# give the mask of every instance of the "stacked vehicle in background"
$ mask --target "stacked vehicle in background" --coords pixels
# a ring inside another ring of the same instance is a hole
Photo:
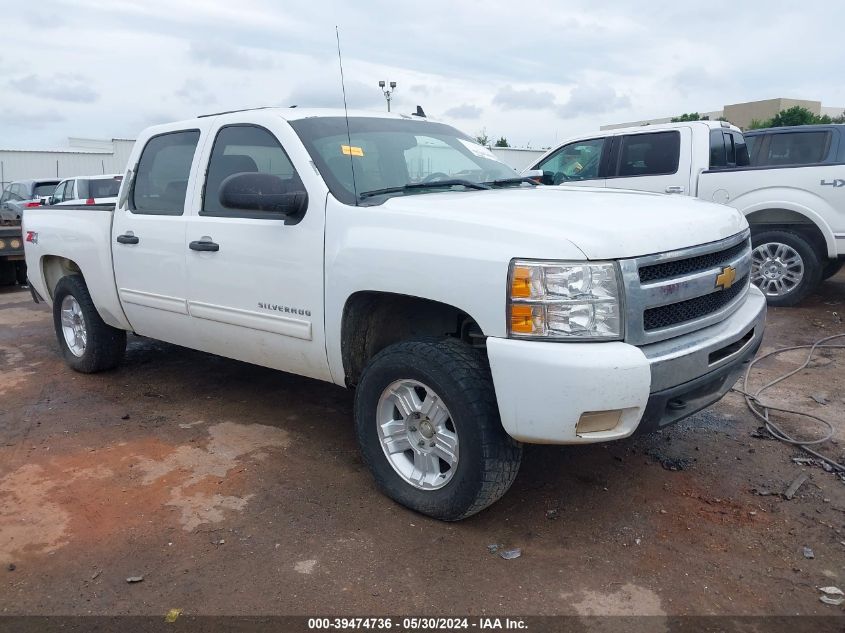
[[[764,292],[770,305],[794,306],[815,289],[822,280],[838,272],[845,257],[845,125],[808,126],[757,130],[744,135],[737,127],[719,121],[696,121],[609,130],[567,141],[540,158],[530,169],[542,171],[543,184],[620,188],[675,194],[684,194],[736,207],[747,217],[752,233],[753,259],[752,282]]]

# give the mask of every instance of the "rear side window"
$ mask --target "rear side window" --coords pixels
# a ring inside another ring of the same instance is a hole
[[[35,184],[33,196],[38,197],[48,196],[52,195],[55,190],[58,183],[57,181],[52,181],[48,182],[40,182]]]
[[[756,164],[765,165],[792,165],[820,163],[824,161],[828,151],[830,136],[830,131],[817,131],[778,133],[770,134],[768,147],[763,155],[759,156]]]
[[[118,197],[122,176],[111,178],[78,180],[79,193],[77,197],[81,199]]]
[[[536,169],[544,171],[542,180],[544,184],[555,185],[574,180],[588,180],[598,178],[602,154],[606,139],[600,138],[570,143],[562,147],[555,153],[537,165]]]
[[[620,177],[674,174],[678,171],[680,150],[680,134],[676,131],[659,132],[622,136],[616,173]]]
[[[738,167],[747,167],[750,163],[747,145],[743,135],[729,130],[720,129],[710,130],[710,169],[714,170]]]
[[[209,162],[203,197],[202,215],[231,216],[240,217],[251,214],[224,207],[220,202],[219,197],[221,184],[229,177],[241,173],[258,173],[276,175],[281,181],[285,194],[304,190],[303,183],[276,137],[266,129],[251,125],[233,125],[222,128],[217,134]],[[262,213],[261,217],[272,217],[266,213]]]
[[[160,215],[179,215],[183,213],[190,170],[200,135],[199,130],[191,130],[163,134],[150,139],[141,154],[131,198],[131,209],[134,213]]]

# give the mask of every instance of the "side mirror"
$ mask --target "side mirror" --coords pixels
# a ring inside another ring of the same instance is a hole
[[[307,208],[307,191],[289,191],[287,182],[272,174],[249,172],[234,174],[224,179],[220,186],[219,197],[221,205],[229,209],[270,214],[277,214],[285,217],[285,224],[292,224],[299,221]]]
[[[535,169],[529,170],[524,170],[521,175],[534,181],[540,184],[544,184],[543,179],[544,174],[543,170]]]

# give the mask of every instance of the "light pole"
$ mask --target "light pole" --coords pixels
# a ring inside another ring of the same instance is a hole
[[[390,81],[388,85],[388,83],[383,80],[379,80],[379,86],[383,91],[387,104],[387,111],[390,112],[390,106],[393,92],[398,84],[394,81]],[[385,86],[389,85],[389,89]]]

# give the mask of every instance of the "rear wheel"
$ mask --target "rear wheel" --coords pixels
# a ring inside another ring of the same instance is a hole
[[[836,275],[845,265],[845,261],[841,260],[830,260],[824,267],[822,271],[822,280],[828,279]]]
[[[408,341],[395,344],[381,351],[368,364],[357,387],[355,401],[356,429],[363,456],[381,490],[397,502],[421,513],[443,520],[460,520],[480,511],[501,497],[511,485],[518,471],[521,458],[521,446],[506,434],[500,422],[491,375],[484,358],[479,352],[460,342],[450,339]]]
[[[821,260],[815,249],[801,234],[788,230],[771,229],[752,234],[752,263],[751,282],[758,286],[766,297],[769,304],[775,306],[795,306],[817,287],[821,280],[822,271]]]
[[[27,285],[27,272],[26,263],[23,261],[18,261],[15,263],[16,273],[16,279],[18,284],[22,286]]]
[[[106,324],[98,314],[82,277],[78,275],[65,276],[59,281],[54,292],[53,303],[54,326],[62,354],[67,364],[76,370],[85,373],[93,373],[116,367],[122,360],[126,345],[126,332]]]

